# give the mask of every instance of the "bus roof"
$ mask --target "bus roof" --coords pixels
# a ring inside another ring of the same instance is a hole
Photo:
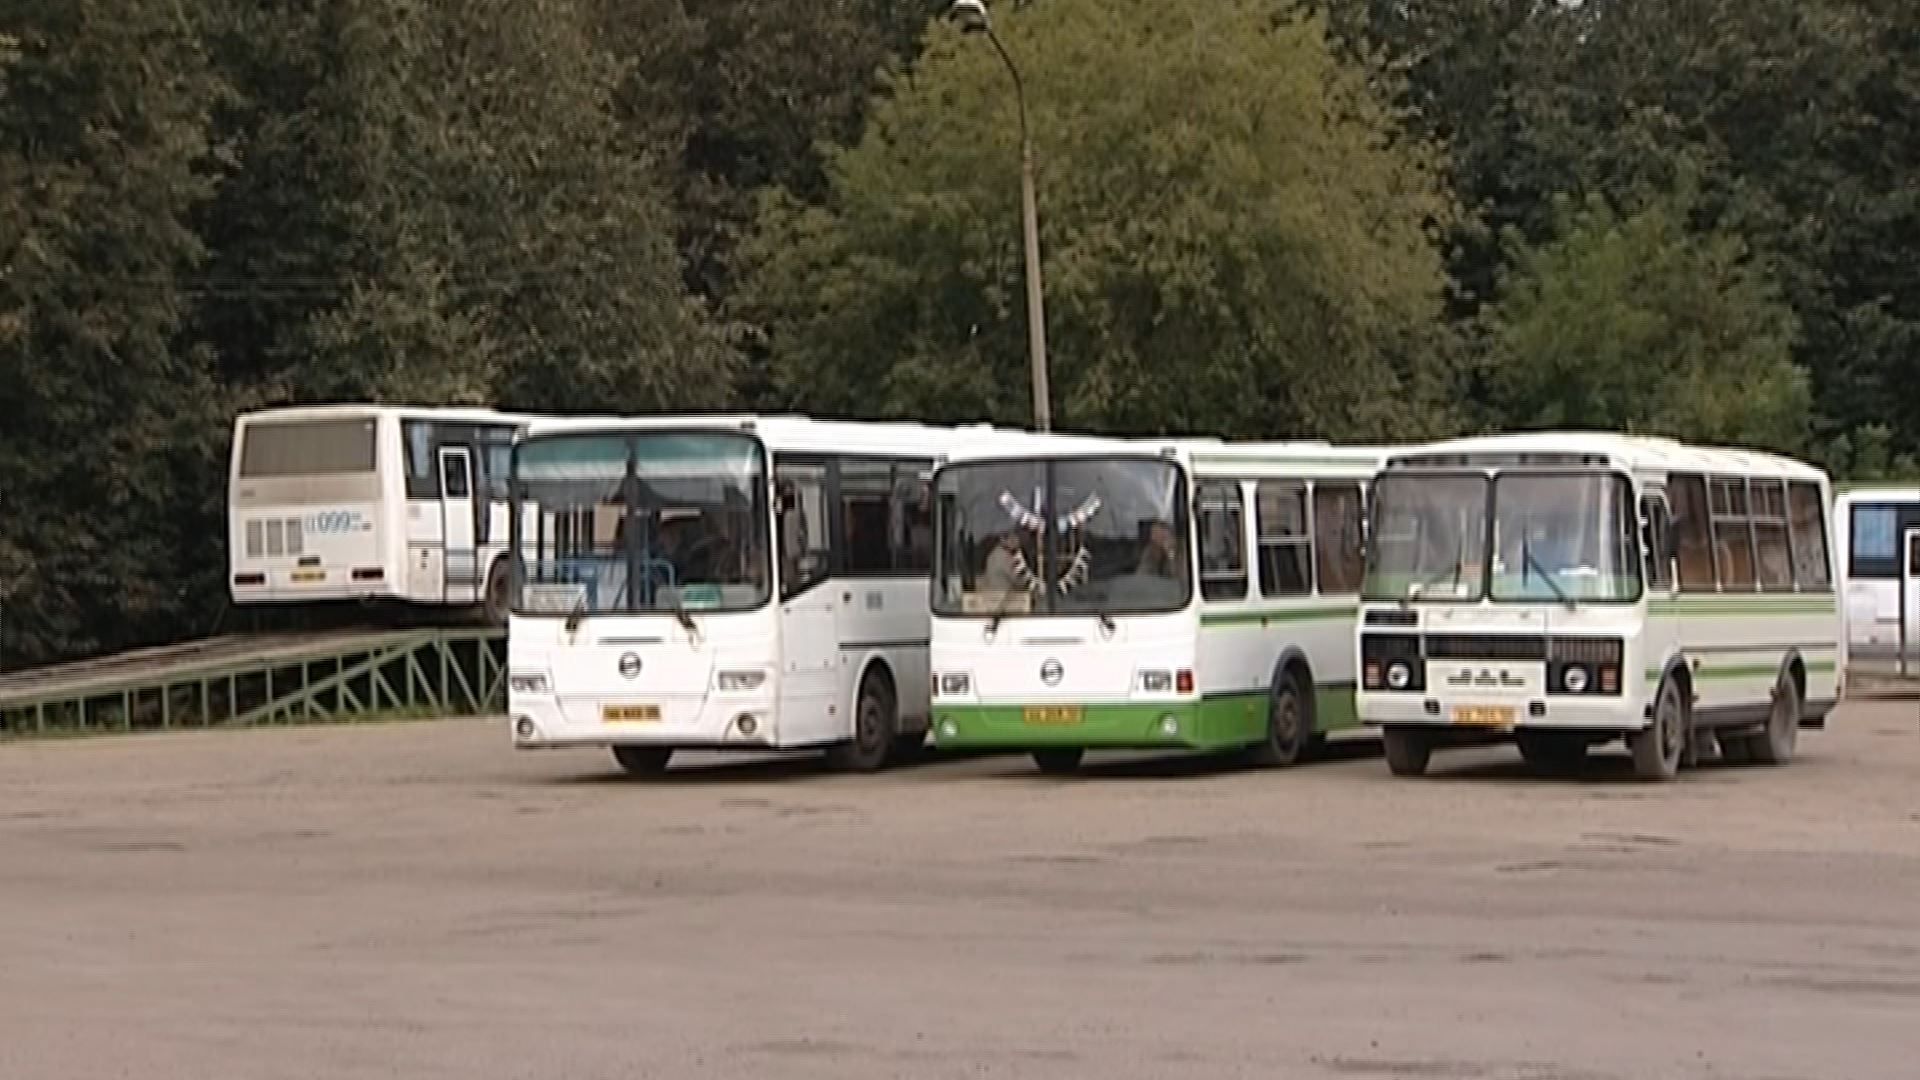
[[[1837,504],[1870,503],[1920,503],[1920,483],[1866,482],[1865,483],[1836,485],[1835,500]]]
[[[1695,445],[1664,437],[1600,432],[1569,431],[1490,435],[1443,441],[1399,450],[1391,455],[1390,464],[1419,466],[1455,463],[1444,459],[1466,456],[1528,455],[1537,459],[1549,454],[1585,459],[1634,472],[1694,472],[1725,475],[1765,475],[1826,483],[1826,472],[1798,459],[1756,450]]]
[[[236,418],[236,424],[282,421],[286,422],[395,415],[405,419],[437,420],[455,423],[493,423],[525,425],[538,418],[532,414],[507,413],[481,407],[364,403],[333,403],[326,404],[272,407],[240,413]]]
[[[1177,436],[1109,436],[1022,432],[1000,439],[958,448],[948,459],[953,463],[1044,457],[1164,456],[1190,464],[1197,471],[1229,472],[1263,466],[1283,468],[1315,467],[1370,472],[1382,466],[1390,450],[1384,447],[1340,446],[1318,440],[1263,442]]]
[[[692,413],[684,414],[635,416],[586,416],[535,419],[524,435],[528,438],[573,434],[638,432],[694,429],[751,433],[775,451],[894,454],[908,453],[939,457],[966,442],[1006,438],[1020,433],[983,424],[943,426],[897,421],[868,421],[814,418],[805,416],[722,413]]]

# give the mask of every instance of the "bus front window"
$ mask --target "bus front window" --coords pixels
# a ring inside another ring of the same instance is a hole
[[[1631,487],[1624,477],[1602,474],[1503,475],[1496,482],[1492,597],[1497,601],[1551,602],[1555,601],[1624,602],[1638,598],[1640,577]]]
[[[514,518],[520,529],[521,609],[524,613],[647,614],[694,610],[748,610],[768,601],[769,551],[763,456],[757,443],[741,435],[664,434],[549,436],[525,440],[515,456]]]
[[[1150,459],[1076,459],[961,463],[943,469],[937,490],[940,541],[936,554],[934,609],[943,614],[1002,615],[1035,614],[1143,614],[1183,610],[1191,596],[1190,557],[1180,539],[1187,534],[1187,507],[1181,471],[1173,463]]]
[[[1483,595],[1487,529],[1487,478],[1477,475],[1384,476],[1375,484],[1372,534],[1363,593],[1370,600],[1477,600]]]

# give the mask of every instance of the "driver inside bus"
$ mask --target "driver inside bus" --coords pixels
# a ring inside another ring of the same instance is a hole
[[[1180,566],[1177,547],[1171,525],[1164,521],[1156,519],[1149,523],[1146,542],[1137,570],[1140,574],[1176,578],[1180,577]]]
[[[987,555],[977,586],[978,591],[985,593],[1007,593],[1021,590],[1023,586],[1020,571],[1021,542],[1017,530],[1009,529],[999,536]]]

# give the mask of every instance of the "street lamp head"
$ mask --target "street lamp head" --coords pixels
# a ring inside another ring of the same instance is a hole
[[[957,0],[949,7],[948,16],[966,33],[991,32],[992,28],[990,16],[984,0]]]

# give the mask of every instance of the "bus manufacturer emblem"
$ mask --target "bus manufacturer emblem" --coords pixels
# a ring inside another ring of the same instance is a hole
[[[1060,662],[1054,659],[1048,659],[1040,666],[1040,677],[1043,683],[1049,687],[1058,685],[1063,678],[1064,670]]]
[[[642,667],[641,659],[636,653],[628,652],[621,656],[617,665],[619,673],[629,680],[635,678],[641,673]]]

